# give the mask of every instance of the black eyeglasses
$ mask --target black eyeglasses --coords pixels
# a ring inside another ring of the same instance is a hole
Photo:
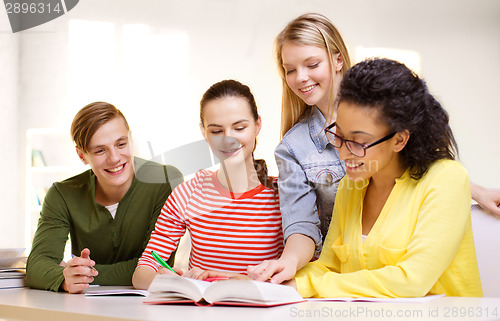
[[[342,138],[332,131],[330,130],[337,125],[335,122],[325,128],[325,131],[328,139],[333,146],[338,149],[341,148],[344,142],[349,151],[354,155],[358,157],[364,157],[366,154],[366,149],[367,149],[388,140],[394,136],[398,132],[394,132],[368,145],[359,143],[351,140],[347,140]]]

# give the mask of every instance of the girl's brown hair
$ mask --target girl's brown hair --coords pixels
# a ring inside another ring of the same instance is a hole
[[[204,109],[207,103],[214,100],[226,97],[239,97],[243,98],[248,102],[254,121],[257,121],[259,117],[256,103],[253,95],[249,87],[235,80],[223,80],[211,86],[204,94],[200,102],[200,120],[203,127],[204,125]],[[277,191],[277,181],[269,177],[265,160],[260,159],[258,160],[254,160],[254,165],[260,182],[266,187]]]

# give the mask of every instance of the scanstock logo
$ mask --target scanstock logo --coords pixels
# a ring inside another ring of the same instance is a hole
[[[10,21],[12,32],[14,33],[38,26],[59,17],[63,15],[72,9],[78,4],[79,0],[4,0],[5,8]]]

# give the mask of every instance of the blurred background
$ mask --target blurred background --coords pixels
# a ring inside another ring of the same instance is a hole
[[[431,91],[449,112],[453,129],[460,148],[460,158],[475,183],[490,187],[500,187],[499,107],[500,75],[500,0],[354,0],[348,1],[326,0],[181,0],[84,0],[63,16],[37,27],[13,34],[5,10],[0,10],[0,161],[2,182],[0,186],[0,247],[29,247],[45,190],[54,182],[84,170],[74,151],[69,134],[69,127],[75,112],[92,101],[108,101],[122,110],[131,125],[137,156],[169,162],[159,155],[202,139],[199,128],[199,101],[204,91],[212,84],[223,79],[234,78],[250,86],[256,98],[263,124],[255,155],[268,161],[271,174],[277,175],[273,151],[279,140],[281,85],[273,55],[273,38],[290,20],[303,13],[318,12],[328,16],[344,36],[354,62],[373,55],[390,57],[406,63],[426,80]]]

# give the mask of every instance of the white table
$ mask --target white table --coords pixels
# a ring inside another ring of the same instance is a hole
[[[100,320],[106,321],[129,320],[180,320],[184,321],[207,320],[223,321],[228,320],[246,321],[319,320],[448,320],[500,320],[500,298],[475,298],[443,297],[424,303],[315,302],[305,302],[297,304],[267,308],[225,307],[224,306],[202,307],[191,305],[147,305],[142,303],[145,297],[87,297],[82,294],[77,295],[64,293],[59,293],[23,288],[0,290],[0,319],[15,320],[85,321]]]

